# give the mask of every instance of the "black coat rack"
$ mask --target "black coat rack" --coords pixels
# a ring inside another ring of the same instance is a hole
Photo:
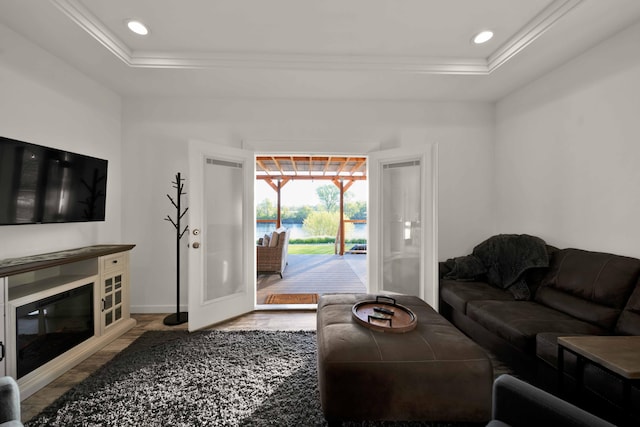
[[[188,228],[188,225],[181,231],[180,219],[185,215],[188,210],[188,207],[181,211],[181,196],[187,194],[183,192],[184,186],[183,182],[184,180],[179,172],[175,176],[175,181],[172,183],[176,189],[176,197],[175,201],[168,193],[167,196],[175,208],[177,213],[175,222],[169,215],[164,219],[172,223],[176,230],[176,238],[177,274],[176,279],[177,295],[176,312],[164,318],[164,324],[172,326],[182,324],[188,322],[188,312],[180,312],[180,240],[186,232]]]

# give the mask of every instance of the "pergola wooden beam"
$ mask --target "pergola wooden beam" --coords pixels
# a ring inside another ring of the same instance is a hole
[[[281,188],[292,179],[290,177],[264,177],[266,178],[262,178],[267,184],[277,192],[279,187]]]
[[[336,170],[336,175],[340,176],[340,175],[343,171],[347,163],[350,162],[350,158],[347,158],[347,160],[341,163],[337,171]]]
[[[340,189],[342,188],[344,192],[348,191],[348,190],[355,182],[355,180],[346,180],[339,178],[337,178],[332,180],[333,184]]]
[[[356,172],[361,168],[364,166],[366,166],[366,158],[360,158],[352,168],[349,172],[350,172],[350,175]]]
[[[297,175],[277,176],[266,175],[262,176],[256,176],[256,179],[259,180],[270,181],[280,179],[289,181],[296,180],[321,180],[334,181],[342,179],[346,181],[364,181],[368,178],[365,176],[353,176],[355,177],[347,176],[342,177],[338,176],[334,176],[312,175],[313,176],[305,175]]]
[[[263,159],[259,158],[257,158],[256,161],[257,166],[261,169],[266,173],[269,173],[269,171],[267,167],[265,165]]]
[[[338,177],[342,177],[346,179],[366,179],[366,157],[342,156],[314,156],[310,155],[304,156],[288,155],[290,156],[256,156],[257,169],[266,175],[258,175],[258,178],[265,179],[265,176],[271,177],[278,176],[291,176],[297,179],[301,179],[304,177],[314,177],[308,179],[324,179]]]
[[[281,175],[284,175],[284,172],[277,158],[276,157],[272,157],[272,159]]]
[[[325,163],[323,170],[322,175],[326,175],[331,163],[331,157],[328,157]]]

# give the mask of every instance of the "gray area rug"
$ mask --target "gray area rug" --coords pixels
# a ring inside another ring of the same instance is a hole
[[[314,331],[285,332],[281,331],[203,331],[189,334],[183,331],[149,331],[88,378],[66,393],[36,417],[26,423],[27,427],[44,426],[326,426],[320,405],[317,383],[316,356],[316,336]],[[344,423],[348,426],[461,426],[464,424],[434,423],[372,423]]]

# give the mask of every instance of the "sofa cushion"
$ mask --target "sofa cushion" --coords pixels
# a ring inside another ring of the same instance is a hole
[[[502,300],[513,301],[513,297],[509,292],[492,286],[485,282],[465,282],[450,280],[442,280],[440,283],[440,297],[454,309],[466,315],[468,301],[479,300]]]
[[[587,251],[576,249],[563,249],[553,254],[549,270],[535,296],[535,301],[601,327],[609,329],[613,328],[617,319],[640,275],[640,260],[633,258],[605,253]]]
[[[272,233],[269,242],[269,247],[277,247],[278,245],[279,238],[279,234],[275,231],[273,232]]]
[[[529,354],[535,354],[536,334],[544,332],[558,332],[570,334],[584,334],[601,335],[607,333],[604,329],[592,324],[579,320],[561,312],[531,301],[496,301],[483,300],[479,301],[468,301],[467,306],[467,315],[488,330],[513,344],[516,347]]]
[[[615,334],[628,335],[640,335],[640,280],[639,280],[632,294],[618,319],[615,329]]]
[[[535,300],[547,306],[582,320],[606,329],[611,330],[615,324],[620,314],[621,310],[597,304],[587,300],[582,299],[550,287],[544,287],[539,289]]]

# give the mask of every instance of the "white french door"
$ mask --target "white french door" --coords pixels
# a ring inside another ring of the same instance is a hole
[[[369,158],[369,217],[370,225],[369,248],[369,286],[371,292],[385,292],[406,294],[419,296],[436,309],[438,308],[437,247],[437,145],[433,145],[420,149],[402,148],[372,153]]]
[[[189,184],[187,194],[189,204],[188,219],[189,226],[188,287],[189,330],[193,331],[251,311],[255,308],[254,232],[255,217],[253,195],[255,176],[255,161],[253,152],[199,141],[189,141]]]
[[[5,326],[5,307],[4,303],[8,288],[8,283],[5,283],[9,280],[2,277],[0,277],[0,345],[2,346],[0,349],[0,376],[6,375],[6,351]]]

